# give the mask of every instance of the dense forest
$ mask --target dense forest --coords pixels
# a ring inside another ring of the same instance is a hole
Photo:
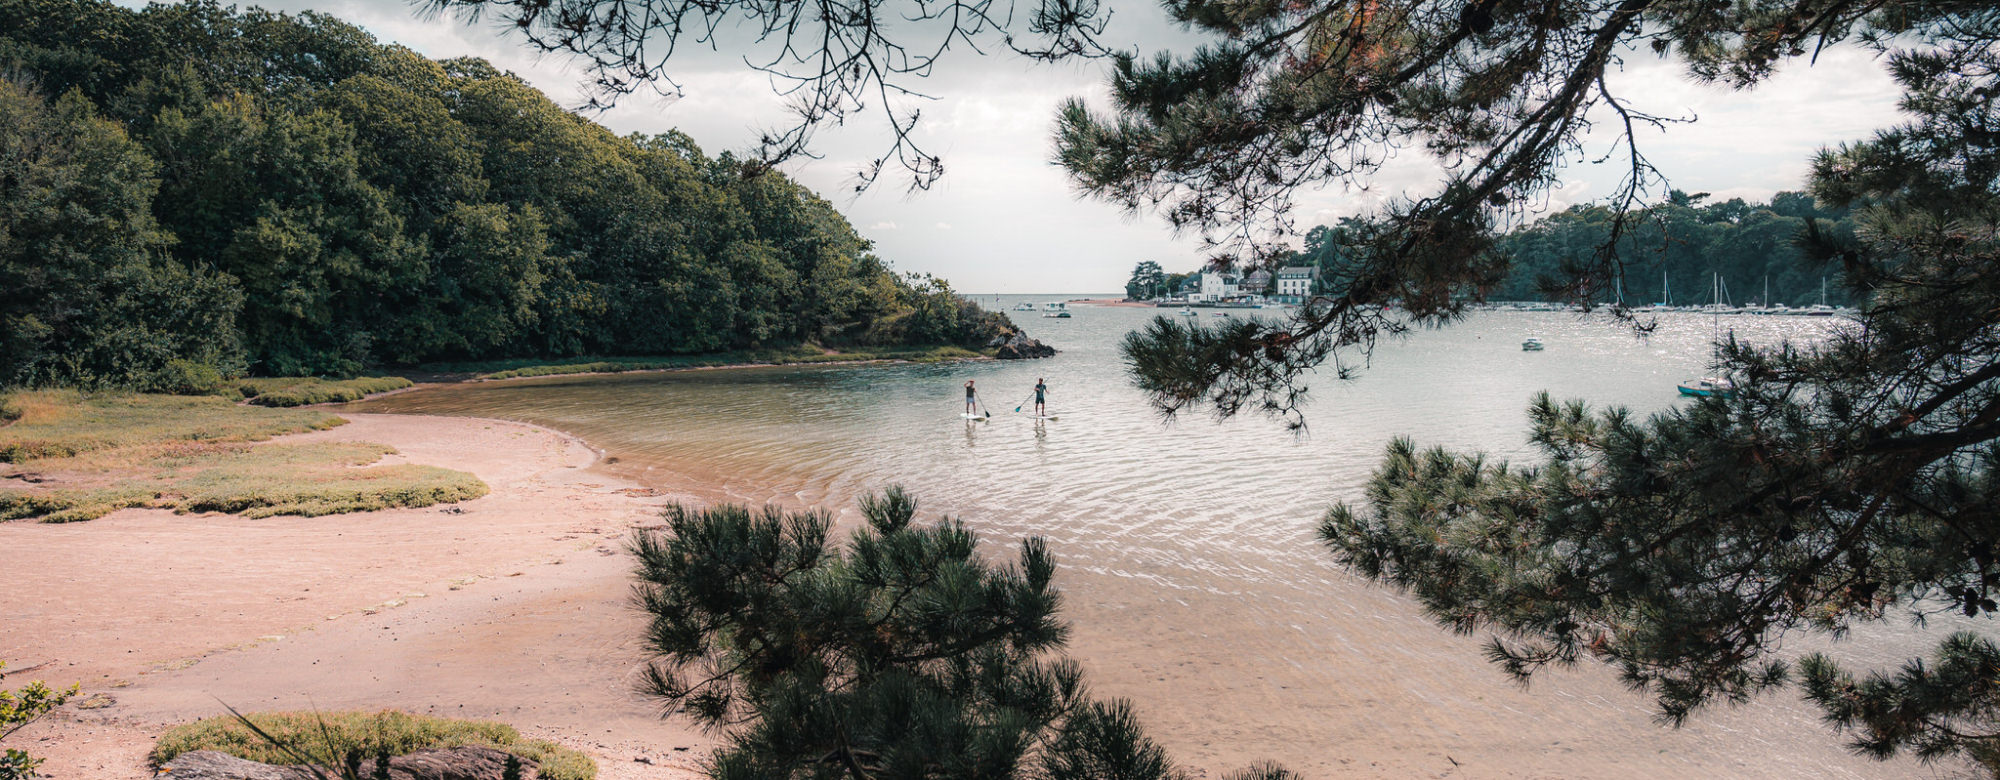
[[[370,366],[499,358],[692,353],[783,345],[979,345],[1011,326],[958,297],[942,280],[898,277],[830,204],[784,176],[722,154],[711,158],[684,134],[618,137],[478,58],[432,61],[327,15],[238,10],[205,0],[131,10],[95,0],[0,0],[0,383],[164,388],[232,374],[348,374]]]
[[[1635,307],[1663,301],[1662,275],[1676,305],[1711,303],[1712,274],[1719,274],[1731,302],[1800,306],[1819,303],[1822,290],[1821,267],[1806,261],[1798,242],[1809,218],[1831,236],[1850,236],[1854,230],[1847,210],[1821,208],[1804,192],[1779,192],[1767,203],[1749,203],[1739,198],[1713,202],[1705,195],[1673,192],[1667,202],[1628,217],[1627,231],[1616,248],[1625,273],[1622,286],[1624,303]],[[1615,211],[1602,205],[1577,205],[1500,236],[1491,251],[1508,261],[1508,274],[1486,295],[1487,300],[1508,301],[1556,300],[1544,290],[1550,280],[1572,278],[1610,238]],[[1354,264],[1342,255],[1349,238],[1364,227],[1352,220],[1313,228],[1307,235],[1303,250],[1283,264],[1320,266],[1323,280],[1344,279]],[[1829,305],[1850,305],[1850,291],[1836,279],[1824,289]]]

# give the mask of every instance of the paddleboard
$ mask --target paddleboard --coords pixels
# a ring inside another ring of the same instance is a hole
[[[1054,420],[1058,419],[1058,416],[1050,415],[1037,415],[1032,417],[1033,419],[1042,420]]]
[[[969,420],[984,420],[987,418],[982,415],[966,414],[962,414],[962,418]]]

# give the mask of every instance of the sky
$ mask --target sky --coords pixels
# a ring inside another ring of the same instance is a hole
[[[1125,213],[1116,206],[1080,197],[1050,160],[1056,106],[1073,95],[1104,106],[1102,62],[1035,64],[1017,56],[979,54],[962,48],[947,54],[932,77],[918,86],[937,99],[923,101],[919,141],[944,160],[946,175],[928,191],[909,193],[891,173],[866,192],[853,193],[854,171],[885,149],[886,126],[877,113],[816,133],[817,159],[793,160],[783,170],[833,202],[896,270],[940,275],[963,293],[1103,293],[1121,290],[1135,263],[1152,259],[1170,271],[1193,271],[1201,262],[1201,245],[1195,236],[1176,236],[1158,215]],[[1804,185],[1811,153],[1829,144],[1858,139],[1898,121],[1897,90],[1879,61],[1852,46],[1825,51],[1814,64],[1793,63],[1767,84],[1748,92],[1695,84],[1676,62],[1635,54],[1611,80],[1612,89],[1652,114],[1695,119],[1660,132],[1641,130],[1642,149],[1679,190],[1755,200]],[[767,77],[752,71],[736,53],[683,48],[669,68],[681,94],[671,99],[645,92],[623,97],[615,108],[587,114],[618,133],[657,133],[678,127],[711,154],[751,149],[762,130],[787,124],[789,116]],[[514,34],[488,23],[430,13],[402,0],[272,0],[252,4],[283,11],[316,10],[353,22],[378,37],[435,58],[477,55],[518,74],[565,106],[583,106],[585,70],[565,55],[541,55]],[[1430,192],[1443,178],[1438,169],[1419,154],[1391,160],[1363,192],[1332,188],[1299,194],[1299,228],[1369,211],[1403,192]],[[1200,39],[1171,25],[1152,0],[1111,0],[1113,15],[1105,43],[1142,52],[1187,51]],[[1622,175],[1622,157],[1596,165],[1612,138],[1606,133],[1569,165],[1545,205],[1550,211],[1608,196]]]

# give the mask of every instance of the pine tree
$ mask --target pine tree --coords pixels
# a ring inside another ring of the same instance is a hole
[[[1060,655],[1069,627],[1057,618],[1061,594],[1051,586],[1056,563],[1041,539],[1024,540],[1014,565],[993,565],[979,558],[975,534],[948,517],[927,528],[916,523],[916,502],[897,487],[860,502],[866,524],[839,550],[829,540],[830,517],[826,512],[672,507],[664,531],[636,537],[638,600],[651,619],[645,642],[655,657],[647,668],[645,688],[679,712],[728,735],[708,770],[717,779],[820,778],[1045,778],[1049,780],[1161,780],[1181,777],[1124,702],[1091,698],[1076,663]]]

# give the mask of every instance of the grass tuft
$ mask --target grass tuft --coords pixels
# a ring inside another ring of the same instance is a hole
[[[918,349],[861,349],[846,351],[831,351],[809,346],[786,349],[751,350],[686,356],[610,358],[591,361],[511,361],[438,366],[440,370],[476,372],[479,379],[493,380],[571,374],[613,373],[749,365],[783,365],[884,360],[895,360],[920,363],[983,358],[983,353],[952,346]]]
[[[87,394],[63,389],[14,393],[0,398],[0,405],[12,410],[16,420],[0,429],[0,463],[22,463],[39,459],[69,457],[92,451],[175,441],[257,441],[284,434],[328,429],[346,423],[343,419],[322,411],[247,409],[220,397],[124,394]]]
[[[229,512],[255,518],[282,515],[313,516],[455,502],[485,496],[489,487],[469,473],[413,464],[375,465],[394,448],[366,442],[339,442],[250,444],[275,435],[331,428],[346,421],[322,411],[265,409],[234,404],[222,398],[143,395],[94,395],[47,391],[0,397],[23,411],[18,422],[0,429],[0,465],[0,497],[0,521],[28,518],[57,523],[91,520],[119,509],[145,507],[188,512]]]
[[[300,378],[251,378],[238,380],[232,384],[235,392],[252,404],[273,407],[292,407],[330,403],[341,403],[359,400],[369,395],[410,387],[414,383],[402,377],[363,377],[341,380],[304,377]]]
[[[487,494],[488,486],[470,474],[432,466],[406,464],[370,466],[395,450],[384,445],[360,442],[300,444],[186,446],[181,444],[104,451],[71,458],[38,460],[34,477],[58,486],[19,490],[0,489],[0,520],[34,518],[53,523],[88,521],[125,507],[171,509],[178,513],[223,512],[254,518],[288,515],[308,517],[400,507],[421,507],[474,499]]]
[[[359,712],[304,713],[286,712],[249,714],[245,717],[273,737],[319,759],[321,765],[338,767],[343,756],[353,752],[370,758],[383,751],[399,756],[421,749],[478,746],[494,748],[537,762],[541,777],[551,780],[594,780],[598,769],[589,756],[547,740],[526,739],[512,726],[495,722],[438,718],[387,710],[373,713]],[[157,767],[184,753],[210,749],[248,760],[280,765],[294,764],[296,760],[229,715],[175,727],[161,735],[148,759]]]

